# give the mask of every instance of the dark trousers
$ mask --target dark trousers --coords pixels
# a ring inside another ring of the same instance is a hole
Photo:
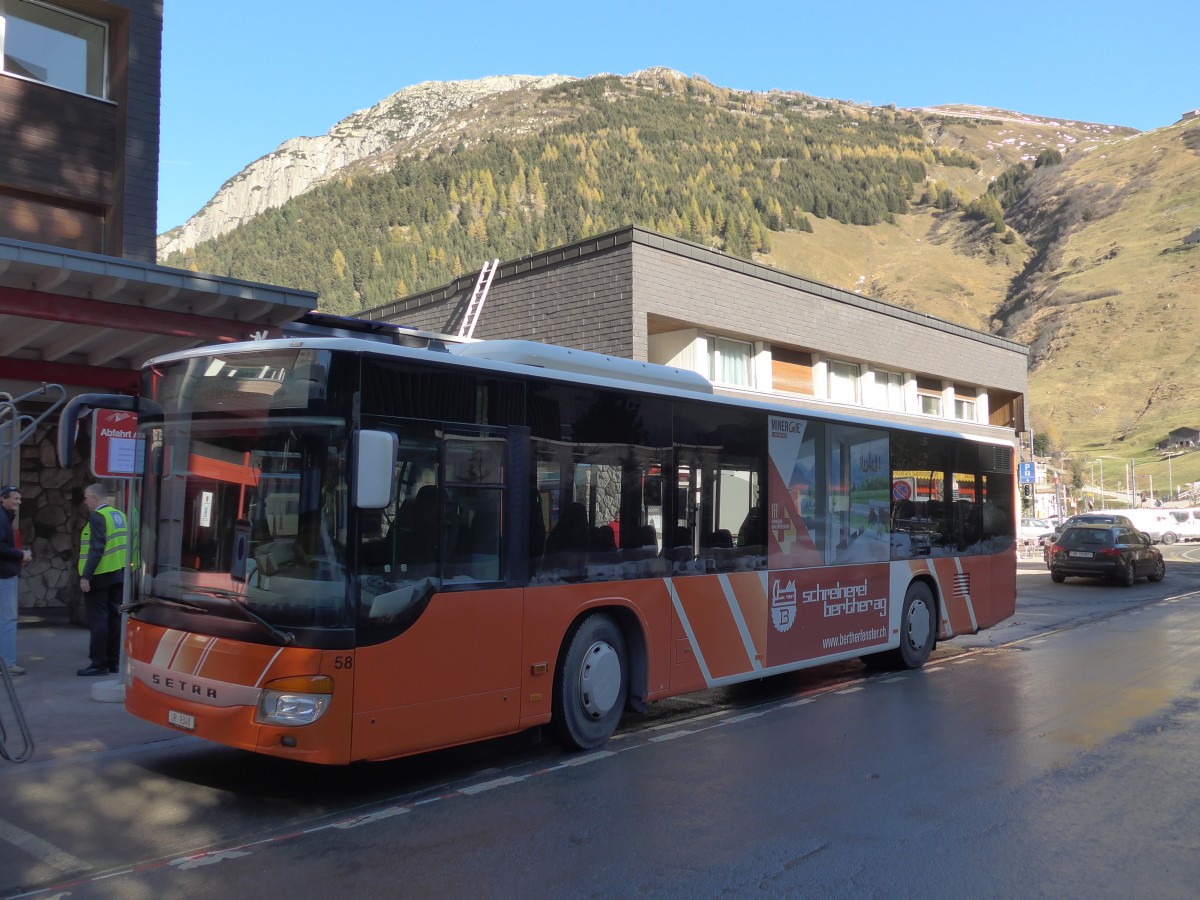
[[[120,607],[122,600],[123,586],[120,582],[103,587],[94,587],[84,594],[90,638],[89,655],[93,666],[115,668],[119,665],[121,638],[121,618]]]

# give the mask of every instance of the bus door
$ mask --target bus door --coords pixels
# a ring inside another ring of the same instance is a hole
[[[358,642],[355,664],[354,757],[380,757],[431,748],[516,730],[521,706],[519,699],[522,598],[526,538],[516,524],[529,518],[528,434],[525,429],[493,429],[413,423],[395,428],[399,441],[392,506],[382,511],[360,511]]]

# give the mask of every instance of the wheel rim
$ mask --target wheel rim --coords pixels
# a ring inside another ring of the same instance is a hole
[[[912,649],[919,650],[925,646],[928,640],[932,624],[931,620],[930,607],[923,599],[917,599],[909,607],[907,614],[907,639]]]
[[[602,719],[615,705],[620,692],[622,674],[619,654],[611,645],[603,641],[597,641],[587,650],[579,675],[579,695],[581,707],[591,719]]]

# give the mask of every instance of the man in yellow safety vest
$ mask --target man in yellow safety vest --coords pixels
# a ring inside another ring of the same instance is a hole
[[[125,515],[107,503],[107,493],[103,485],[93,484],[84,490],[84,501],[89,511],[89,519],[82,531],[78,566],[81,590],[84,594],[90,635],[89,653],[90,665],[77,671],[78,676],[93,676],[118,672],[120,655],[120,609],[127,552],[128,526]]]

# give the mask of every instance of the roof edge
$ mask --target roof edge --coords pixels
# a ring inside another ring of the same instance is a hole
[[[707,246],[663,234],[635,225],[627,226],[507,262],[502,262],[495,276],[497,280],[627,245],[637,244],[688,258],[744,275],[816,294],[874,312],[982,342],[1028,356],[1029,348],[1024,344],[954,323],[929,314],[918,313],[888,302],[794,275],[754,261],[733,257]],[[357,316],[367,319],[384,319],[437,302],[448,300],[473,288],[478,273],[470,273],[442,286],[360,312]]]

